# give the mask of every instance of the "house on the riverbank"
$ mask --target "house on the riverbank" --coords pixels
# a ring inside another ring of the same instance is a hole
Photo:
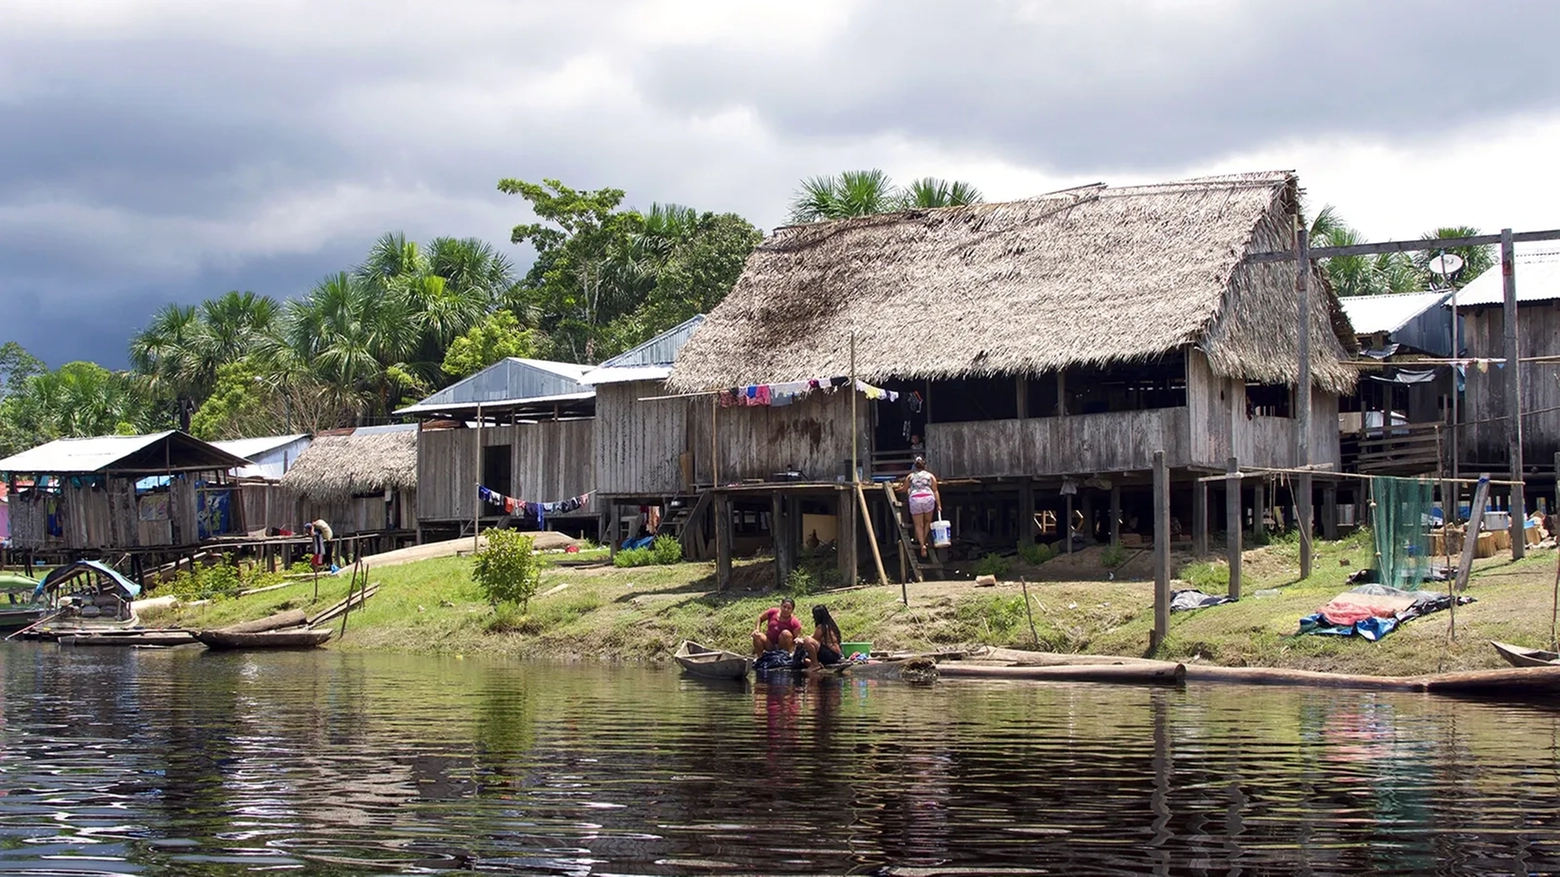
[[[432,540],[469,534],[475,517],[484,528],[506,522],[528,527],[594,532],[596,528],[594,445],[595,390],[580,380],[592,366],[510,357],[395,413],[419,418],[416,442],[417,502],[415,519],[421,540]],[[506,508],[503,499],[550,504],[551,513],[527,514],[524,506]],[[501,500],[479,502],[479,485]],[[570,501],[585,496],[578,505]]]
[[[1338,397],[1354,389],[1353,334],[1319,267],[1310,270],[1310,386],[1297,393],[1299,342],[1294,265],[1247,261],[1245,255],[1293,248],[1300,193],[1295,175],[1277,171],[1117,189],[1097,184],[1017,202],[910,211],[779,229],[754,252],[738,284],[682,349],[669,382],[682,393],[735,390],[698,443],[710,443],[723,497],[770,501],[771,517],[785,522],[777,548],[801,540],[801,501],[834,509],[843,530],[854,505],[839,487],[855,457],[868,478],[901,474],[918,435],[930,467],[943,482],[944,509],[958,536],[977,552],[1035,538],[1037,521],[1070,520],[1085,538],[1114,539],[1118,530],[1148,532],[1152,517],[1149,478],[1154,452],[1163,450],[1174,481],[1171,513],[1184,531],[1206,525],[1200,477],[1223,470],[1232,456],[1246,467],[1287,468],[1298,464],[1295,408],[1310,406],[1309,463],[1339,465]],[[860,394],[827,388],[852,374],[866,384]],[[711,424],[711,399],[706,395],[688,425]],[[784,407],[765,403],[779,388]]]
[[[390,549],[411,540],[415,532],[414,512],[418,493],[417,468],[417,428],[415,424],[364,427],[318,434],[279,480],[285,509],[291,502],[289,529],[297,534],[305,521],[326,519],[338,539],[355,536],[365,541],[364,550]]]
[[[134,566],[176,558],[210,539],[242,532],[243,524],[233,504],[234,487],[226,473],[250,461],[182,432],[173,430],[147,435],[60,439],[0,460],[0,470],[10,486],[10,519],[13,550],[52,561],[130,555]]]
[[[297,528],[299,516],[296,498],[286,493],[281,486],[281,479],[313,440],[309,434],[291,434],[287,435],[215,441],[214,446],[250,461],[248,465],[235,468],[226,473],[238,487],[237,500],[240,505],[242,526],[248,534],[263,534],[273,530]]]

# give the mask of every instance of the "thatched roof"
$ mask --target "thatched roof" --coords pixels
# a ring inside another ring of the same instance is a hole
[[[326,502],[350,498],[356,494],[382,491],[387,488],[400,489],[415,488],[417,483],[417,433],[415,429],[377,432],[359,431],[351,435],[318,435],[281,479],[282,486],[302,498]]]
[[[1271,172],[1117,189],[1094,185],[1017,202],[903,212],[779,229],[753,253],[733,290],[683,348],[671,377],[673,387],[688,390],[849,374],[851,331],[856,330],[856,374],[867,380],[1043,373],[1063,368],[1150,360],[1189,344],[1203,350],[1217,374],[1264,382],[1293,384],[1298,378],[1293,265],[1243,263],[1244,254],[1290,248],[1297,184],[1292,173]],[[1312,271],[1312,371],[1316,385],[1339,393],[1353,387],[1354,371],[1339,361],[1354,338],[1320,270]]]

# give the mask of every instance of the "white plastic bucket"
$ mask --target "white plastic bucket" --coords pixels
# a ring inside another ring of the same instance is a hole
[[[937,520],[930,523],[930,531],[934,547],[943,548],[951,546],[951,526],[949,522],[945,520]]]

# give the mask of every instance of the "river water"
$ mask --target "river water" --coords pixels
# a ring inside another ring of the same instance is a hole
[[[450,868],[537,875],[805,874],[1131,874],[1560,873],[1560,711],[1536,705],[1489,705],[1410,694],[1207,686],[1173,689],[944,680],[929,688],[862,679],[715,685],[684,678],[668,667],[519,663],[333,652],[236,654],[15,645],[0,646],[0,872],[50,874],[424,873]]]

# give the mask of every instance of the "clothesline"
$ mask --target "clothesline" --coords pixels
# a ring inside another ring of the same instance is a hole
[[[539,525],[545,525],[545,515],[566,514],[577,510],[587,504],[593,491],[565,499],[551,502],[527,502],[520,498],[510,497],[494,491],[479,483],[477,486],[479,498],[486,503],[503,509],[506,514],[523,513],[537,519]]]
[[[851,383],[849,377],[834,377],[797,381],[745,385],[726,388],[644,397],[637,400],[642,402],[716,396],[721,399],[723,407],[733,407],[751,405],[774,405],[773,399],[778,392],[787,400],[779,404],[784,405],[805,397],[815,391],[832,392]],[[858,379],[855,385],[857,390],[873,400],[897,401],[900,396],[898,391],[887,390]],[[755,401],[762,397],[772,401],[766,402]]]
[[[1197,482],[1212,482],[1238,480],[1255,475],[1299,475],[1304,474],[1325,476],[1329,478],[1352,478],[1366,480],[1387,477],[1397,477],[1335,471],[1328,469],[1306,468],[1285,468],[1243,467],[1240,472],[1232,473],[1225,473],[1198,478]],[[1495,485],[1513,486],[1524,482],[1488,479],[1448,478],[1432,476],[1418,476],[1417,480],[1428,481],[1432,483],[1469,484],[1476,485],[1482,481]]]

